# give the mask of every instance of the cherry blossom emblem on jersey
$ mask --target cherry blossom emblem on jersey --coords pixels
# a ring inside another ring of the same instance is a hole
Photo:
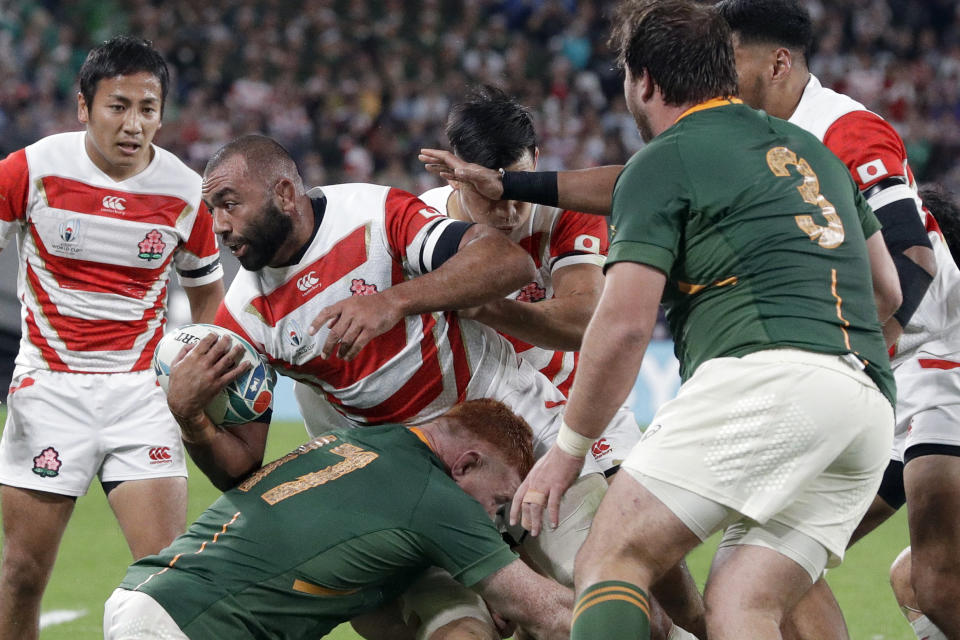
[[[33,458],[33,467],[32,471],[42,477],[55,477],[59,475],[59,470],[62,465],[59,454],[55,448],[48,447],[41,451],[38,456]]]
[[[160,259],[166,246],[162,239],[162,234],[156,228],[147,233],[143,241],[138,244],[139,252],[138,257],[142,259],[148,260]]]

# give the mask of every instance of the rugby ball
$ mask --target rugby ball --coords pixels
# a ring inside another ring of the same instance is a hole
[[[205,412],[214,424],[221,426],[230,426],[254,421],[271,407],[276,376],[274,370],[248,342],[230,330],[210,324],[189,324],[167,333],[160,341],[154,353],[153,366],[159,384],[166,394],[168,389],[171,366],[184,345],[197,343],[211,333],[229,337],[234,344],[244,347],[240,362],[245,361],[252,365],[250,369],[225,387],[205,408]]]

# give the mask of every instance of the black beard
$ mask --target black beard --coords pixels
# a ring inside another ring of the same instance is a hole
[[[257,221],[251,225],[245,234],[244,239],[247,244],[247,249],[244,255],[238,259],[242,267],[249,271],[256,271],[268,266],[275,256],[277,252],[289,237],[292,231],[292,222],[290,218],[284,215],[275,203],[271,202],[262,207]]]

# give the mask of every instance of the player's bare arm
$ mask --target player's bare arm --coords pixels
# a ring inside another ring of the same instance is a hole
[[[567,351],[575,351],[580,349],[584,333],[602,292],[604,279],[601,267],[593,264],[574,264],[556,270],[553,274],[554,297],[534,304],[506,298],[490,302],[462,313],[463,317],[471,317],[501,332],[542,348]]]
[[[866,242],[870,261],[874,291],[874,296],[878,311],[878,317],[883,327],[885,341],[888,347],[894,344],[902,332],[902,327],[892,316],[901,305],[902,297],[899,280],[896,268],[885,243],[881,232],[876,232],[868,238]]]
[[[371,295],[351,297],[324,308],[311,324],[310,333],[314,334],[326,324],[331,330],[322,351],[323,358],[335,353],[343,359],[350,360],[369,342],[395,325],[405,316],[437,311],[454,310],[475,306],[506,295],[533,279],[535,272],[533,261],[525,251],[494,228],[478,224],[470,227],[461,239],[457,253],[435,270]]]
[[[227,429],[216,426],[204,412],[204,407],[228,384],[249,368],[247,363],[239,363],[243,348],[239,345],[231,348],[229,339],[217,339],[215,335],[208,335],[197,344],[185,346],[172,365],[167,396],[168,406],[181,428],[182,440],[192,459],[218,489],[227,490],[262,464],[268,427],[267,423],[253,422]]]
[[[527,201],[598,215],[609,215],[611,209],[613,188],[624,165],[610,165],[586,169],[557,172],[557,202],[542,202],[538,199],[531,199]],[[463,161],[450,152],[436,149],[422,149],[418,157],[428,171],[444,179],[470,185],[483,196],[493,200],[505,199],[526,200],[521,197],[504,198],[504,184],[499,171]],[[527,172],[508,172],[520,174]]]
[[[543,510],[546,506],[551,524],[557,526],[560,498],[578,476],[590,443],[599,437],[627,396],[639,371],[643,356],[656,324],[657,311],[666,281],[664,273],[652,267],[630,262],[618,262],[608,270],[603,295],[584,337],[578,373],[573,385],[565,414],[565,422],[557,441],[543,458],[536,463],[516,493],[511,509],[510,520],[513,525],[518,521],[534,535],[538,535],[542,526]],[[583,449],[580,456],[573,454],[576,449]]]
[[[565,639],[569,638],[573,601],[573,592],[554,581],[539,575],[518,559],[479,583],[474,588],[499,615],[524,628],[540,640]]]
[[[183,287],[190,305],[192,322],[213,324],[216,312],[224,296],[224,287],[222,279],[207,284],[195,287]]]

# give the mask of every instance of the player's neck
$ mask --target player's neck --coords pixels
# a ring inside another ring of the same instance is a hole
[[[777,101],[775,113],[772,109],[769,114],[787,120],[794,114],[800,102],[811,75],[806,66],[797,66],[787,79],[787,89],[781,93],[781,99]]]
[[[84,148],[89,159],[96,167],[110,178],[116,182],[121,182],[131,178],[145,171],[151,164],[155,156],[155,150],[151,143],[146,151],[133,165],[122,165],[111,162],[100,152],[87,132],[84,137]]]
[[[468,222],[472,221],[468,218],[462,210],[459,203],[458,193],[457,189],[453,189],[448,196],[446,204],[446,212],[448,217],[458,220]]]

